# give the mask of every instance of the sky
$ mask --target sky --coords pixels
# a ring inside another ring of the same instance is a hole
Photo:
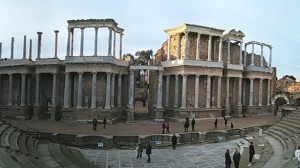
[[[186,0],[182,1],[176,0],[105,0],[10,0],[0,0],[0,42],[2,42],[2,58],[10,58],[10,51],[11,37],[15,38],[14,49],[14,58],[22,58],[23,50],[23,38],[25,34],[27,38],[27,52],[28,50],[28,39],[32,39],[33,43],[33,59],[35,59],[37,54],[37,32],[43,32],[42,39],[42,58],[49,58],[54,56],[54,45],[55,37],[54,30],[59,30],[58,39],[58,57],[64,60],[66,54],[67,34],[67,20],[80,19],[100,19],[113,18],[118,24],[118,26],[124,29],[123,44],[123,54],[129,53],[134,55],[136,51],[152,49],[155,53],[167,39],[167,35],[164,30],[182,25],[183,23],[187,23],[217,28],[225,30],[225,33],[232,29],[241,30],[245,35],[244,42],[253,41],[257,41],[269,44],[273,46],[272,55],[272,66],[277,68],[277,77],[280,78],[285,75],[294,75],[299,81],[300,77],[300,23],[299,19],[300,13],[299,7],[300,1],[296,0],[281,1],[267,0],[196,0]],[[85,55],[93,54],[94,45],[94,29],[85,29],[85,40],[84,45]],[[98,50],[100,55],[107,53],[107,43],[108,29],[99,29]],[[74,55],[79,55],[80,30],[75,30]],[[264,55],[269,61],[269,50],[264,47]],[[255,53],[260,54],[260,47],[255,47]],[[250,48],[246,50],[250,53]]]

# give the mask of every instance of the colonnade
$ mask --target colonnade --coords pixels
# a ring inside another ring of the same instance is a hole
[[[231,59],[231,49],[230,45],[231,47],[231,43],[230,41],[232,40],[227,40],[227,64],[231,64],[232,63],[230,57]],[[238,41],[236,42],[240,43],[239,59],[239,65],[240,65],[244,64],[242,63],[243,57],[243,49],[242,51],[243,45],[243,41]]]
[[[252,48],[251,57],[251,61],[250,65],[254,66],[254,46],[255,44],[261,46],[261,53],[260,58],[261,56],[260,62],[260,66],[263,67],[263,61],[264,55],[263,57],[264,53],[263,50],[264,46],[268,47],[270,51],[269,54],[270,54],[269,57],[269,65],[267,66],[271,67],[272,65],[272,46],[267,44],[254,41],[250,41],[250,42],[245,43],[245,49],[244,54],[245,52],[244,59],[244,66],[248,66],[246,65],[247,53],[247,45],[250,45],[251,43]]]
[[[249,100],[248,104],[249,106],[253,106],[254,105],[253,101],[254,91],[254,78],[249,78]],[[258,91],[259,89],[258,96],[258,106],[261,106],[262,104],[262,100],[263,88],[262,90],[263,80],[265,79],[259,78],[259,87]],[[271,89],[271,79],[266,79],[267,81],[267,105],[270,105],[271,97],[270,93]],[[245,95],[246,89],[245,91],[246,87],[242,87],[245,89],[243,91]],[[244,100],[244,104],[246,103]],[[245,101],[245,98],[244,99]]]

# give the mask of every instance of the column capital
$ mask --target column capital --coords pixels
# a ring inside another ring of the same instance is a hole
[[[69,75],[71,73],[69,72],[64,72],[65,75]]]
[[[198,79],[201,75],[199,74],[195,74],[195,75]]]
[[[112,75],[114,73],[110,72],[106,72],[107,75]]]
[[[59,30],[54,30],[55,33],[59,33]]]
[[[38,36],[39,35],[43,34],[43,32],[37,32]]]
[[[97,29],[98,31],[99,27],[94,27],[96,31]]]
[[[57,75],[57,73],[55,71],[54,73],[50,73],[53,75]]]
[[[79,28],[82,30],[80,31],[82,31],[86,28],[84,27]]]
[[[97,74],[99,72],[95,71],[90,72],[93,74]]]
[[[14,74],[12,73],[8,73],[8,76],[12,76]]]
[[[26,76],[28,74],[26,73],[21,73],[22,76]]]
[[[80,75],[83,75],[84,72],[76,72]]]

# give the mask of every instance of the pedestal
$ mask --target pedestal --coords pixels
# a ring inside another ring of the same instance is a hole
[[[126,109],[127,115],[127,122],[134,122],[134,108],[128,108]]]
[[[155,119],[163,119],[163,114],[165,110],[162,108],[153,109],[155,110]]]
[[[41,106],[34,106],[34,114],[32,118],[32,119],[36,119],[37,120],[41,118],[40,107]]]
[[[242,106],[236,106],[236,112],[239,117],[243,117],[243,111],[242,108],[243,110]]]
[[[60,120],[61,119],[61,115],[59,114],[58,107],[54,106],[51,106],[50,113],[51,113],[50,116],[50,120]]]

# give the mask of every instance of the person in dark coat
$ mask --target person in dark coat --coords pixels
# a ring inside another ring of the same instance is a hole
[[[148,159],[147,162],[150,163],[150,158],[152,147],[150,143],[148,142],[147,141],[146,148],[146,154],[148,155]]]
[[[224,123],[225,125],[225,129],[227,129],[228,118],[227,120],[225,117],[224,121],[225,119]]]
[[[189,122],[189,118],[187,116],[186,119],[184,126],[184,132],[188,132],[188,128],[190,124]]]
[[[175,134],[173,134],[172,139],[172,144],[173,150],[176,150],[177,140],[177,138]]]
[[[231,123],[231,129],[233,129],[233,123]]]
[[[162,126],[162,134],[165,134],[166,125],[165,121],[163,121]]]
[[[191,123],[192,127],[192,131],[194,131],[195,121],[195,119],[193,118]]]
[[[231,168],[231,163],[232,163],[229,151],[229,149],[227,149],[225,155],[225,162],[226,168]]]
[[[143,146],[144,145],[142,140],[138,145],[137,148],[137,157],[135,158],[142,158]]]
[[[104,130],[106,127],[107,121],[106,117],[104,117],[103,122]]]
[[[239,164],[241,157],[241,155],[239,151],[237,150],[239,149],[236,149],[233,156],[233,160],[235,168],[239,168]]]
[[[92,121],[93,126],[93,130],[97,131],[97,126],[98,120],[97,122],[96,116]]]
[[[218,122],[217,118],[215,118],[214,125],[214,129],[218,129],[218,125],[217,127]]]
[[[253,163],[252,162],[253,157],[255,154],[255,150],[253,142],[251,142],[249,146],[249,162],[248,166],[252,166]]]

